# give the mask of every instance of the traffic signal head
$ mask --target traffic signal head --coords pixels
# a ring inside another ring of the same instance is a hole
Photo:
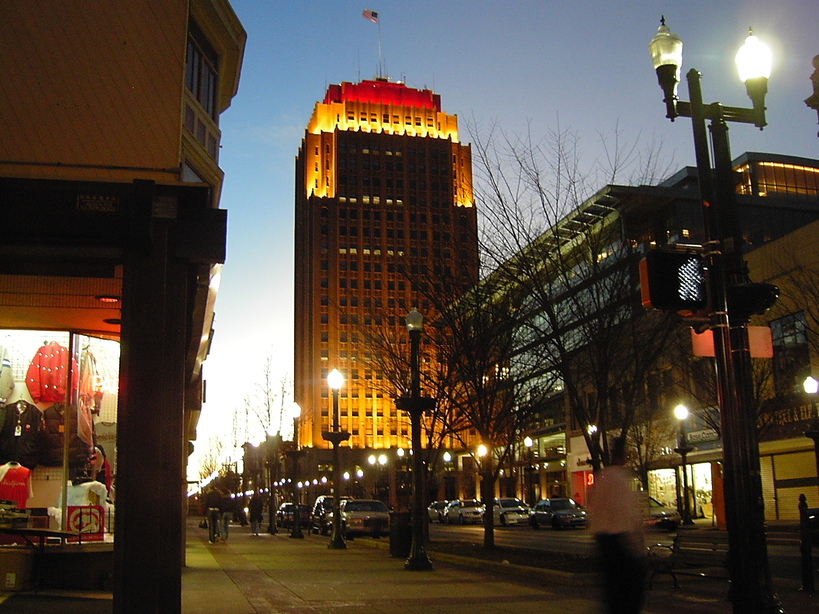
[[[707,305],[707,289],[704,259],[695,251],[677,251],[651,250],[640,263],[641,298],[644,307],[667,311],[684,312],[694,312],[704,309]]]

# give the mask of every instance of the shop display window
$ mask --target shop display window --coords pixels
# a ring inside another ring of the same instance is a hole
[[[82,541],[112,541],[116,484],[116,439],[120,346],[119,341],[63,331],[0,330],[0,501],[14,501],[17,522],[21,517],[30,526],[67,530],[83,534]]]

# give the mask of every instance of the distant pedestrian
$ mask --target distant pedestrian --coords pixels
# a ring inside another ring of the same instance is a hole
[[[205,498],[205,512],[208,523],[209,543],[213,544],[219,538],[219,528],[221,517],[220,509],[221,501],[221,494],[217,488],[213,487],[207,491]]]
[[[235,507],[235,500],[234,495],[230,490],[222,491],[220,504],[221,522],[220,527],[221,541],[226,542],[228,538],[230,522],[233,518]]]
[[[259,535],[260,527],[263,517],[263,508],[264,504],[262,499],[258,494],[254,494],[249,501],[249,514],[252,533],[257,536]]]
[[[602,560],[605,577],[605,599],[606,611],[610,614],[638,614],[641,610],[645,593],[647,571],[642,518],[639,493],[633,489],[635,474],[625,467],[625,445],[619,438],[613,446],[611,464],[595,474],[594,481],[588,496],[589,523],[597,541]]]

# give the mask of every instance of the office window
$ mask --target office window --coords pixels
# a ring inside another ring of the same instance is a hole
[[[800,391],[804,379],[810,372],[810,364],[807,334],[807,325],[804,312],[800,311],[777,319],[770,322],[774,353],[773,364],[775,388],[778,394],[785,394]]]
[[[207,114],[218,123],[218,114],[216,110],[216,96],[218,73],[218,56],[201,31],[193,21],[189,22],[185,78],[186,87],[201,105]]]

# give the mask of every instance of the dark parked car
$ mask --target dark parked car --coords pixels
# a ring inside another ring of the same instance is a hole
[[[648,517],[644,519],[646,526],[670,531],[674,531],[681,524],[681,516],[675,508],[667,507],[652,497],[648,497]]]
[[[321,495],[315,500],[312,512],[312,532],[326,535],[330,533],[332,528],[332,513],[333,495]],[[350,497],[340,496],[341,501],[348,499]]]
[[[291,503],[283,503],[276,512],[276,525],[283,528],[289,528],[293,526],[294,518],[295,504]],[[311,516],[311,511],[308,505],[301,504],[299,507],[299,524],[303,527],[310,527],[312,523]]]
[[[586,511],[582,508],[571,498],[554,498],[540,501],[530,511],[529,524],[536,530],[541,526],[550,526],[555,529],[586,527]]]

